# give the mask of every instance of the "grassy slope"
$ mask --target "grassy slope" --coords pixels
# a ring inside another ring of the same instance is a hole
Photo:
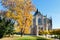
[[[32,36],[22,36],[24,37],[19,36],[15,36],[13,37],[5,37],[1,39],[0,40],[48,40],[48,39],[40,37]]]
[[[14,40],[50,40],[45,38],[33,36],[24,36],[26,37],[22,36],[24,37],[16,37],[16,39]]]

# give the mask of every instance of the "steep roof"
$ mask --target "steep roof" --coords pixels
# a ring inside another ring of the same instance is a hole
[[[38,10],[38,8],[33,16],[36,16],[38,14],[42,15]]]

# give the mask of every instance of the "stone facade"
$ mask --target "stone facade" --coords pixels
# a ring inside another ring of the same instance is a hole
[[[47,18],[47,14],[46,16],[43,15],[37,10],[33,16],[33,18],[31,30],[31,34],[37,35],[36,34],[38,35],[39,30],[44,30],[42,31],[46,30],[49,31],[47,30],[52,30],[52,18]]]

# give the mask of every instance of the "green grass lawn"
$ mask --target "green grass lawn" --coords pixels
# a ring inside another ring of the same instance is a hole
[[[41,38],[43,37],[31,36],[25,36],[21,37],[17,37],[13,40],[49,40],[51,39]]]
[[[11,37],[13,36],[8,37],[4,37],[1,39],[0,40],[51,40],[46,38],[34,36],[26,36],[26,35],[22,37],[20,36],[15,36]]]

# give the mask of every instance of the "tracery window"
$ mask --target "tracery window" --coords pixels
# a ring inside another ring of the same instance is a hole
[[[38,21],[38,25],[42,25],[42,21],[39,17]]]

